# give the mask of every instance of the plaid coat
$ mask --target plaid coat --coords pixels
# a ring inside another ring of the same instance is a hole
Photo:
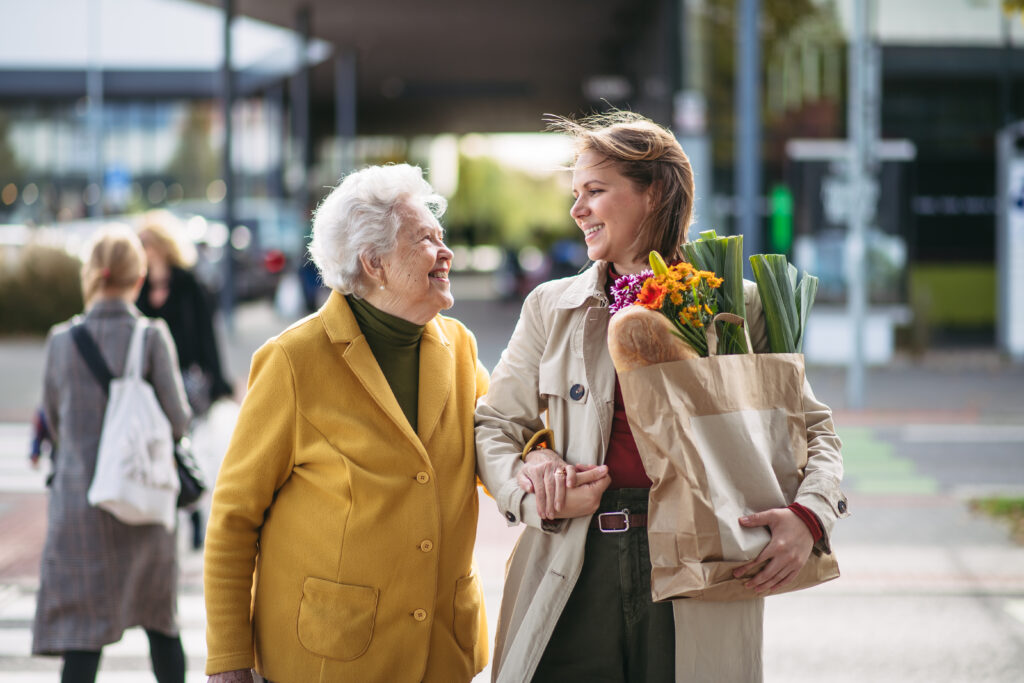
[[[175,535],[159,525],[126,526],[105,511],[90,506],[85,498],[93,476],[107,396],[76,349],[69,330],[79,317],[53,327],[47,339],[44,366],[44,408],[56,445],[55,474],[49,499],[47,535],[42,558],[40,589],[33,629],[33,654],[59,654],[69,650],[95,650],[121,639],[124,629],[137,625],[172,636],[178,633],[176,618],[177,566]],[[152,384],[177,439],[185,433],[190,417],[172,339],[164,321],[153,320],[145,338],[143,376]],[[123,374],[131,334],[140,312],[122,300],[102,300],[90,308],[83,319],[114,376]]]

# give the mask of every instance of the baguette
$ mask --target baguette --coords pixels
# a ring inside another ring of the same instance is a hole
[[[662,314],[638,305],[633,305],[619,311],[610,319],[608,331],[608,341],[609,349],[616,371],[620,373],[637,368],[667,362],[693,359],[701,356],[698,352],[675,333],[672,323]]]

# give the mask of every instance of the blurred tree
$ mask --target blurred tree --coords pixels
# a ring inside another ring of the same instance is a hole
[[[452,242],[488,243],[519,247],[535,243],[538,239],[549,241],[561,236],[572,235],[574,226],[568,214],[572,202],[567,179],[553,176],[535,177],[525,172],[505,166],[495,159],[487,156],[470,156],[459,154],[459,180],[456,192],[450,199],[444,222],[448,228]]]
[[[705,31],[711,51],[708,100],[709,124],[714,142],[713,152],[715,166],[731,167],[734,157],[735,116],[734,93],[736,74],[735,54],[736,44],[736,0],[708,0],[704,9]],[[770,61],[767,57],[780,51],[782,43],[788,39],[792,30],[808,17],[823,11],[833,12],[832,1],[820,6],[813,0],[762,0],[760,21],[762,84]],[[768,107],[771,101],[762,94],[763,121],[770,122]]]
[[[194,102],[189,105],[188,113],[182,125],[178,147],[169,163],[167,171],[182,186],[185,198],[205,198],[208,185],[220,176],[220,153],[212,147],[211,140],[212,115],[210,103],[205,102]]]

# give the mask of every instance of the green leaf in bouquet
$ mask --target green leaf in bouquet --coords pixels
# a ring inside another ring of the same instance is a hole
[[[749,258],[764,312],[767,333],[770,349],[774,353],[796,353],[795,329],[797,322],[796,304],[789,274],[789,265],[784,256],[776,254],[755,254]]]
[[[742,256],[742,235],[718,237],[714,230],[700,232],[700,239],[681,245],[684,255],[689,263],[700,270],[711,271],[724,280],[718,291],[718,311],[733,313],[745,318],[745,301],[743,291]],[[718,354],[746,353],[745,337],[741,328],[732,324],[726,324],[719,338]]]
[[[796,303],[799,319],[798,337],[796,347],[797,352],[802,353],[802,349],[805,336],[806,325],[810,310],[813,304],[818,288],[819,282],[818,278],[804,271],[799,286],[796,291]]]

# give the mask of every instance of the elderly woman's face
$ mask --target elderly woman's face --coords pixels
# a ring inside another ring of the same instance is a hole
[[[450,308],[454,305],[448,275],[451,265],[452,253],[443,242],[443,230],[437,221],[424,208],[402,208],[402,220],[395,249],[382,260],[385,277],[385,288],[383,292],[388,305],[382,309],[394,315],[418,324],[424,324],[443,310]]]

